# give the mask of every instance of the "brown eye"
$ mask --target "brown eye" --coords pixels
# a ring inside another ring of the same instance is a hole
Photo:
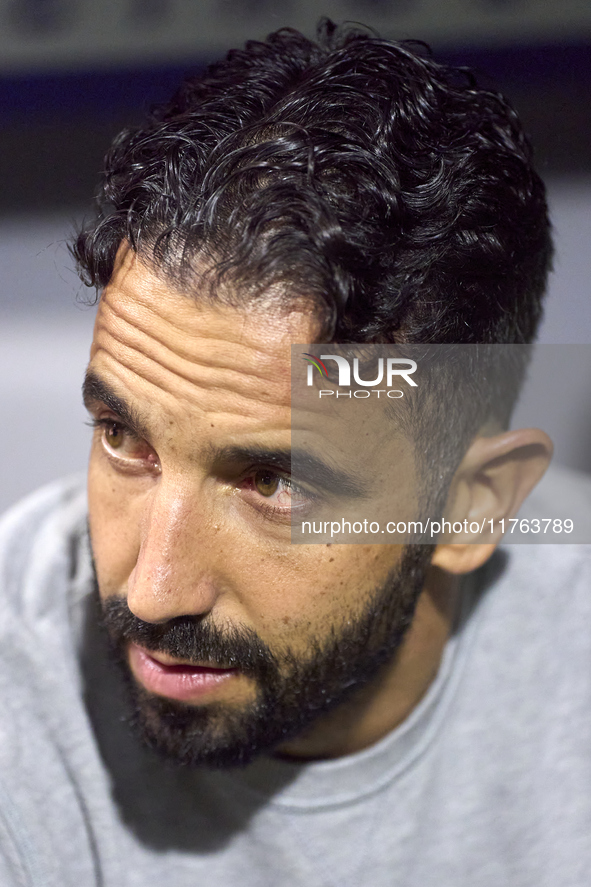
[[[124,433],[122,427],[116,423],[113,423],[105,428],[105,437],[106,441],[112,449],[117,449],[121,447],[124,441]]]
[[[270,497],[277,491],[280,481],[279,476],[267,470],[258,470],[254,475],[253,481],[257,492],[266,497]]]

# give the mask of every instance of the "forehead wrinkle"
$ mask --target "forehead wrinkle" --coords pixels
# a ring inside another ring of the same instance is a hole
[[[148,438],[149,431],[147,418],[141,411],[137,410],[134,404],[116,389],[117,387],[103,379],[90,365],[85,374],[82,387],[83,401],[85,406],[90,409],[93,403],[100,403],[106,406],[127,424],[130,428],[143,437]]]
[[[141,426],[136,429],[141,436],[154,446],[158,446],[161,435],[166,435],[171,431],[169,414],[165,411],[151,409],[149,414],[142,410],[142,398],[137,398],[132,392],[125,377],[107,369],[108,379],[104,378],[103,373],[90,366],[89,371],[96,375],[128,405],[133,416],[141,419]],[[212,454],[218,450],[219,446],[209,443],[201,434],[201,429],[197,423],[192,429],[191,451],[188,456],[192,462],[196,461],[200,463],[204,460],[212,460]],[[249,417],[242,413],[240,418],[243,422],[238,439],[243,440],[245,435],[255,435],[268,429],[260,427],[261,415]],[[233,424],[236,419],[236,413],[214,412],[203,410],[204,415],[205,431],[209,426],[213,419],[217,428],[223,428],[226,416]],[[173,397],[173,408],[182,408],[177,399]],[[181,420],[185,420],[187,416],[186,412],[181,412]],[[232,427],[232,437],[235,439],[236,429]],[[256,439],[254,439],[253,447],[257,447]],[[285,449],[283,443],[277,449]],[[115,381],[111,383],[111,374]],[[150,405],[157,401],[149,401]]]
[[[162,420],[158,410],[154,410],[152,401],[147,403],[147,410],[144,405],[138,405],[137,398],[128,388],[124,380],[115,373],[109,373],[109,379],[105,378],[102,373],[90,364],[86,372],[82,388],[84,405],[91,411],[93,400],[98,404],[102,404],[112,411],[132,431],[152,445],[156,436],[165,429],[167,424],[166,419]]]
[[[177,338],[183,332],[186,338],[194,341],[198,339],[203,345],[215,347],[215,343],[228,346],[228,340],[212,334],[204,327],[200,328],[196,334],[186,329],[182,330],[163,313],[155,312],[150,306],[140,302],[141,308],[156,321],[156,325],[142,319],[140,310],[129,310],[124,300],[121,304],[115,304],[115,300],[108,294],[104,301],[107,307],[126,328],[138,331],[170,353],[175,357],[193,364],[198,356],[186,346],[181,336],[175,344],[175,351],[171,348],[158,333],[157,328],[158,323],[164,323]],[[239,369],[228,363],[224,363],[221,355],[214,360],[210,359],[208,354],[199,353],[198,358],[199,365],[217,370],[225,370],[242,376],[247,375],[268,384],[268,373],[260,372],[258,366],[254,365],[245,368],[246,363],[253,364],[257,361],[263,361],[274,368],[277,362],[264,347],[264,340],[255,347],[245,342],[244,335],[237,335],[232,339],[233,353],[239,348],[242,361]],[[242,334],[248,320],[237,310],[233,310],[233,322],[224,326],[230,331],[239,326]],[[290,373],[289,366],[284,376],[289,379]],[[289,346],[286,344],[286,356],[290,355]],[[192,302],[195,308],[195,317],[200,309]]]
[[[142,338],[140,342],[137,335],[124,335],[126,327],[136,332],[138,328],[123,321],[124,326],[121,330],[118,325],[115,329],[103,318],[97,318],[94,345],[96,350],[102,348],[116,360],[125,350],[132,357],[139,358],[139,363],[148,369],[151,364],[161,367],[164,372],[184,381],[203,390],[229,392],[244,400],[254,402],[260,406],[264,402],[288,406],[290,402],[290,376],[286,373],[282,384],[280,379],[275,381],[266,376],[231,368],[222,367],[202,362],[201,357],[194,356],[192,360],[181,357],[173,350],[163,343],[159,347],[163,354],[153,347],[155,338],[151,333],[141,333]],[[253,378],[257,383],[263,381],[265,385],[258,385],[254,394],[251,387]],[[116,350],[107,346],[110,339],[119,345]],[[172,359],[168,361],[164,359],[164,354],[170,354]],[[154,379],[158,379],[161,374],[153,373]],[[211,378],[215,373],[218,378]]]
[[[139,374],[127,366],[122,366],[118,360],[109,355],[110,359],[119,367],[119,372],[107,363],[107,371],[115,376],[127,388],[131,389],[135,387],[138,381],[154,390],[154,397],[165,394],[172,399],[172,409],[186,416],[187,405],[212,419],[220,420],[224,418],[235,420],[238,415],[243,422],[248,422],[257,426],[264,424],[269,417],[276,416],[276,410],[271,409],[278,404],[257,402],[253,400],[248,400],[236,396],[236,407],[224,409],[215,395],[215,390],[206,392],[211,396],[201,402],[195,397],[194,385],[183,380],[184,391],[180,392],[172,385],[166,384],[162,378],[155,380]],[[284,427],[290,430],[290,410],[286,406]]]
[[[177,386],[170,382],[165,371],[152,378],[145,374],[141,374],[122,361],[119,353],[115,354],[102,344],[94,351],[95,356],[101,351],[109,358],[106,369],[108,373],[118,379],[122,386],[131,391],[137,388],[137,382],[155,389],[154,402],[163,392],[172,399],[172,411],[176,412],[186,410],[187,400],[190,407],[218,422],[225,417],[235,421],[238,414],[243,422],[248,422],[250,426],[259,426],[271,416],[277,419],[277,402],[265,402],[254,399],[247,399],[233,392],[230,393],[236,400],[236,407],[229,409],[222,409],[216,390],[199,388],[192,382],[182,379],[183,391],[179,393],[178,386],[179,377],[176,376]],[[291,411],[286,403],[284,427],[291,429]],[[198,393],[209,395],[205,401],[199,402]]]
[[[188,377],[160,363],[141,351],[119,341],[109,333],[106,342],[95,339],[94,356],[102,352],[126,373],[134,379],[152,386],[158,391],[166,393],[178,401],[181,394],[191,403],[204,412],[232,415],[232,410],[219,410],[219,398],[220,392],[235,400],[236,406],[233,412],[260,418],[265,411],[265,407],[269,410],[283,407],[291,414],[289,397],[278,398],[266,389],[260,388],[256,394],[236,390],[219,384],[206,384],[204,380]],[[127,352],[140,359],[126,361],[124,356]],[[205,403],[199,403],[198,393],[203,396]],[[113,349],[109,340],[116,342],[118,347]],[[213,411],[210,403],[214,399]],[[178,385],[183,386],[180,392]]]

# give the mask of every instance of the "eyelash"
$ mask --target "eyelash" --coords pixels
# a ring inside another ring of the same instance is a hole
[[[266,471],[278,478],[284,486],[294,497],[298,496],[309,503],[316,497],[299,485],[294,483],[290,477],[275,471],[267,466],[254,464],[242,475],[241,484],[250,479],[254,482],[254,477],[258,471]],[[132,441],[142,442],[134,432],[121,422],[108,417],[93,418],[86,424],[95,430],[105,431],[116,427]],[[256,506],[257,511],[264,517],[271,518],[288,517],[297,510],[303,510],[306,506],[296,506],[292,509],[266,503],[263,496],[259,494],[260,498]],[[134,462],[140,462],[144,460],[136,460],[116,455],[103,438],[103,444],[107,449],[107,456],[113,461],[120,464],[124,464],[128,467],[133,466]]]
[[[116,426],[133,439],[137,439],[136,435],[128,428],[120,422],[114,419],[108,418],[92,418],[91,420],[85,423],[90,427],[96,429],[106,429]]]
[[[125,435],[133,441],[140,442],[141,439],[129,428],[121,422],[111,418],[106,417],[104,418],[92,418],[91,421],[86,423],[86,424],[95,429],[100,429],[104,430],[111,429],[116,427],[122,431]]]
[[[116,429],[126,437],[129,442],[146,443],[123,423],[110,417],[92,418],[88,424],[93,428],[101,431],[101,442],[107,458],[117,467],[133,474],[143,472],[147,465],[154,474],[160,474],[160,465],[154,453],[154,459],[126,457],[122,454],[118,454],[105,438],[106,431]]]
[[[279,480],[294,498],[301,497],[309,505],[315,497],[308,491],[296,483],[288,476],[276,472],[272,469],[259,465],[254,465],[247,470],[243,477],[243,482],[249,480],[254,482],[254,478],[257,472],[262,471],[266,471],[279,479]],[[296,505],[288,508],[275,505],[265,501],[260,493],[261,498],[256,505],[257,510],[261,513],[263,517],[274,518],[289,518],[297,511],[301,513],[307,506],[305,504],[300,506]]]

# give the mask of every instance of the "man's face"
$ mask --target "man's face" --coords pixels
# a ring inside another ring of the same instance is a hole
[[[201,304],[178,292],[138,261],[133,251],[121,252],[115,272],[100,301],[84,398],[96,423],[89,470],[90,528],[98,585],[106,623],[133,688],[138,720],[148,739],[165,753],[187,762],[232,763],[248,760],[255,752],[284,743],[332,708],[343,704],[360,684],[371,687],[384,663],[390,663],[410,618],[425,574],[421,551],[390,545],[292,545],[290,531],[291,517],[305,515],[308,491],[290,488],[289,457],[291,438],[290,381],[290,344],[314,339],[312,317],[304,310],[288,314],[259,309],[246,310]],[[401,456],[405,477],[412,477],[412,461]]]

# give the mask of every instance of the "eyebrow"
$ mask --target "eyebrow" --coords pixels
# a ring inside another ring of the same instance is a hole
[[[300,481],[310,484],[329,494],[355,499],[367,497],[369,491],[360,478],[303,449],[274,449],[256,446],[245,446],[235,445],[224,447],[212,445],[207,454],[209,459],[218,465],[257,464],[275,468],[286,474],[290,474],[297,484]],[[84,404],[89,411],[99,403],[109,408],[137,436],[150,442],[150,435],[146,423],[134,408],[115,392],[112,387],[93,371],[88,371],[85,377],[82,390]]]
[[[308,483],[330,494],[352,498],[362,498],[368,495],[368,488],[358,477],[331,464],[306,450],[294,448],[288,449],[268,449],[263,447],[235,446],[212,449],[212,456],[218,464],[254,463],[276,468],[286,474],[290,474],[296,483],[301,482]]]
[[[115,393],[111,386],[92,371],[87,371],[82,387],[83,403],[90,412],[97,403],[101,403],[115,413],[133,433],[149,442],[150,438],[146,423],[132,406],[121,397]]]

